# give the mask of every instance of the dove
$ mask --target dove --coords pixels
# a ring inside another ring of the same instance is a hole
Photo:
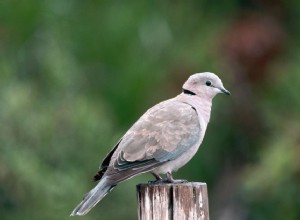
[[[154,175],[156,182],[179,183],[185,180],[178,180],[173,178],[172,173],[176,171],[187,163],[196,153],[203,140],[206,129],[210,119],[212,100],[216,94],[221,93],[230,95],[230,92],[224,88],[222,82],[218,76],[209,72],[192,74],[183,85],[182,89],[182,93],[173,98],[161,102],[146,111],[132,126],[117,143],[104,159],[101,164],[98,172],[94,178],[98,183],[91,191],[86,194],[82,201],[72,212],[70,216],[81,215],[85,215],[120,182],[140,174],[149,172]],[[166,174],[164,178],[160,175]]]

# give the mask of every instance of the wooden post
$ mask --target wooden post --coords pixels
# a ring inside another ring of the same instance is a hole
[[[188,182],[190,183],[164,184],[141,184],[137,185],[138,214],[138,219],[141,220],[209,220],[208,198],[207,191],[207,187],[206,183],[194,182]]]

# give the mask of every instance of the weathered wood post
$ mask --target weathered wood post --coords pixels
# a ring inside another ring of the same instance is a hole
[[[208,196],[207,191],[207,187],[206,183],[194,182],[187,183],[165,184],[141,184],[137,185],[138,216],[139,220],[209,220]]]

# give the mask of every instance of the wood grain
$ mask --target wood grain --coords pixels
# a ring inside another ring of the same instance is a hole
[[[194,182],[189,183],[171,184],[141,184],[137,185],[138,214],[139,220],[205,220],[209,220],[208,198],[207,191],[207,187],[206,183]]]

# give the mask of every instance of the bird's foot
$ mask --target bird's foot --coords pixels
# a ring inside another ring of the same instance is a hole
[[[180,183],[184,183],[188,182],[187,180],[179,179],[174,179],[170,180],[167,178],[163,178],[163,179],[151,181],[148,181],[148,184],[157,184],[172,183],[176,183],[174,184]]]
[[[150,173],[157,179],[153,181],[148,181],[149,184],[157,184],[164,183],[165,180],[158,174],[157,174],[153,172]]]
[[[174,179],[171,172],[167,172],[167,178],[166,178],[168,183],[184,183],[189,182],[187,180],[179,179]]]
[[[180,183],[184,183],[188,182],[187,180],[179,179],[174,179],[172,175],[172,173],[168,172],[166,178],[162,178],[160,175],[153,173],[152,173],[156,179],[157,180],[152,181],[148,181],[149,184],[155,184],[172,183],[176,183],[174,184]]]
[[[174,183],[176,184],[179,183],[177,184],[182,183],[186,183],[189,181],[182,179],[172,179],[174,180],[169,181],[171,180],[167,180],[168,183]]]
[[[167,180],[165,179],[159,179],[161,180],[148,181],[148,184],[160,184],[167,183]]]

